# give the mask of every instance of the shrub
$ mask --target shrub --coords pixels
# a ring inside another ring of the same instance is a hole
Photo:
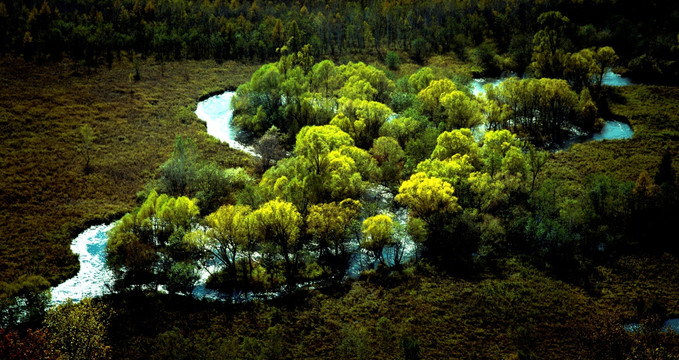
[[[390,70],[398,70],[399,67],[401,63],[401,59],[400,58],[395,52],[391,51],[389,51],[386,56],[385,62],[387,66]]]

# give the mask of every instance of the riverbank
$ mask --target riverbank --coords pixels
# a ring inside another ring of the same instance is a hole
[[[5,207],[0,219],[0,279],[6,282],[14,281],[23,275],[40,275],[55,285],[76,274],[78,267],[77,257],[70,251],[71,241],[77,234],[91,225],[115,220],[138,204],[136,194],[154,177],[159,166],[170,156],[176,135],[194,139],[205,158],[224,166],[250,166],[248,157],[216,141],[205,133],[205,124],[196,118],[191,108],[208,89],[232,89],[247,80],[258,66],[230,62],[218,64],[213,61],[190,61],[159,64],[149,59],[140,63],[140,81],[130,82],[131,63],[116,61],[111,69],[101,68],[94,74],[74,74],[74,66],[68,62],[38,65],[5,55],[0,60],[0,127],[0,151],[3,155],[0,171],[0,201]],[[90,169],[86,172],[84,155],[79,150],[81,139],[79,128],[87,123],[93,128]]]

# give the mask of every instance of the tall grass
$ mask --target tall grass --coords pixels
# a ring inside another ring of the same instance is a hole
[[[158,64],[151,60],[141,61],[140,66],[141,81],[129,81],[131,63],[118,61],[111,68],[84,75],[72,72],[73,66],[67,62],[45,65],[38,65],[11,57],[1,57],[0,62],[0,203],[3,209],[0,213],[0,281],[10,282],[25,274],[42,275],[54,285],[75,274],[78,268],[77,258],[70,250],[70,243],[73,236],[91,224],[115,220],[119,215],[129,211],[136,205],[136,193],[157,175],[157,168],[170,156],[176,135],[194,138],[204,158],[226,166],[249,166],[249,158],[206,135],[205,124],[192,115],[197,102],[206,89],[219,90],[231,89],[248,80],[257,66],[230,62],[219,64],[212,61],[192,61]],[[85,157],[79,150],[81,138],[79,127],[89,123],[94,133],[89,172],[85,170]]]

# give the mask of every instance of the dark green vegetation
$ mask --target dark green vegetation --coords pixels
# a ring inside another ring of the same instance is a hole
[[[676,2],[665,0],[648,1],[642,5],[633,0],[603,0],[597,1],[549,0],[537,4],[532,0],[472,1],[447,0],[431,1],[350,0],[316,1],[211,1],[191,2],[172,0],[73,1],[69,0],[33,1],[3,0],[0,4],[0,51],[18,51],[28,57],[44,60],[60,59],[64,52],[89,67],[112,63],[124,50],[131,54],[153,55],[162,60],[193,59],[273,60],[279,58],[277,50],[285,47],[296,53],[309,43],[315,56],[328,55],[338,58],[369,54],[384,58],[389,48],[422,64],[431,54],[454,53],[471,64],[476,74],[497,75],[504,71],[523,73],[531,63],[537,63],[536,74],[545,77],[559,77],[566,63],[582,64],[581,59],[570,56],[582,49],[606,45],[615,48],[629,72],[647,81],[676,82],[679,76],[678,53],[679,8]],[[560,11],[568,20],[556,14],[541,16],[548,11]],[[541,56],[534,57],[533,48],[537,41]]]
[[[329,2],[281,3],[149,1],[23,3],[0,0],[1,49],[12,53],[1,62],[2,203],[7,205],[0,231],[0,325],[19,325],[0,330],[0,357],[17,358],[374,358],[516,358],[677,359],[679,336],[660,330],[664,319],[679,317],[679,246],[670,235],[679,210],[677,179],[679,91],[672,87],[638,86],[616,89],[601,85],[603,73],[620,64],[645,82],[677,82],[678,15],[675,2],[646,2],[643,12],[632,1],[461,2]],[[115,274],[114,295],[45,310],[48,287],[75,273],[76,259],[68,250],[70,238],[88,224],[122,217],[108,237],[108,265]],[[196,100],[237,87],[235,123],[257,136],[258,161],[209,139],[192,111]],[[635,129],[634,139],[580,144],[567,151],[549,153],[540,148],[559,145],[572,131],[591,133],[601,125],[600,116],[629,122]],[[282,293],[277,299],[239,303],[199,301],[188,296],[198,279],[198,269],[211,261],[214,271],[207,284],[234,300],[245,294],[265,299],[268,290]],[[487,97],[474,97],[466,86],[473,75],[493,76],[508,71],[535,76],[487,88]],[[343,280],[351,251],[359,252],[378,265],[355,280]],[[261,67],[188,59],[279,60]],[[401,257],[407,233],[422,255],[407,263]],[[469,129],[486,121],[489,130],[478,140]],[[624,330],[628,323],[640,323],[637,332]],[[375,191],[394,200],[376,201]],[[407,222],[392,215],[407,210]]]
[[[437,274],[438,270],[421,267],[412,272],[384,277],[371,277],[339,287],[301,292],[294,296],[276,301],[229,306],[202,303],[182,297],[114,297],[106,300],[123,305],[112,321],[114,358],[236,358],[240,359],[317,358],[374,358],[403,359],[407,342],[419,343],[419,358],[492,359],[548,358],[571,359],[675,359],[679,348],[679,336],[654,331],[659,316],[666,316],[666,307],[676,309],[679,262],[674,257],[663,257],[661,264],[627,257],[596,272],[601,294],[593,296],[572,285],[551,279],[538,272],[512,262],[504,263],[502,271],[492,278],[463,280]],[[623,331],[621,319],[630,319],[645,315],[645,333],[634,335]]]

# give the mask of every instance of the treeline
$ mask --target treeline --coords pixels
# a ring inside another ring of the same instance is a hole
[[[473,65],[475,73],[491,76],[506,72],[524,73],[536,59],[533,52],[536,46],[566,54],[582,49],[607,45],[615,48],[631,74],[648,81],[676,81],[679,71],[675,60],[679,49],[679,6],[673,1],[649,1],[640,6],[635,1],[603,1],[589,2],[558,0],[536,2],[525,0],[477,1],[442,0],[425,2],[380,0],[362,1],[238,1],[118,0],[114,2],[89,0],[17,1],[3,0],[0,4],[0,51],[14,51],[30,58],[59,59],[64,53],[91,66],[109,63],[122,52],[152,55],[161,60],[178,59],[230,59],[267,61],[278,58],[277,49],[286,47],[295,53],[308,43],[315,56],[343,57],[363,53],[384,57],[389,50],[398,52],[420,62],[432,54],[453,53]],[[541,18],[541,14],[553,11],[563,14],[564,22],[556,18]]]

